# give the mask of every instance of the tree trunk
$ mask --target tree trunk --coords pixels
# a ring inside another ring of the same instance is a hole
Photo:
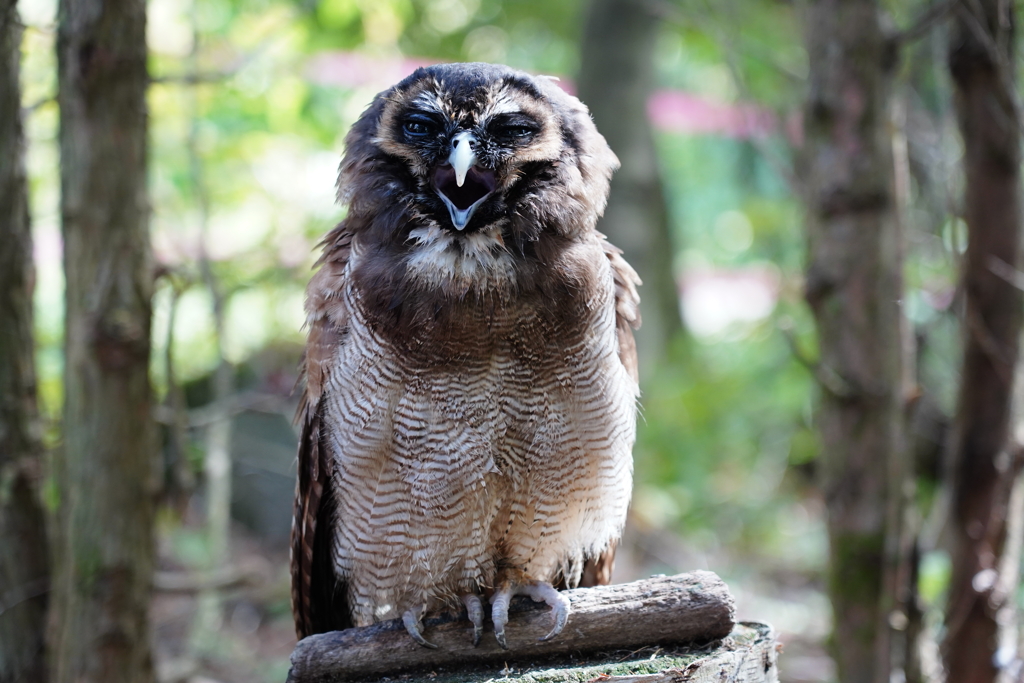
[[[55,681],[148,682],[153,680],[147,613],[153,567],[153,521],[159,477],[148,368],[153,275],[148,240],[148,203],[146,181],[146,72],[145,3],[141,0],[62,0],[59,12],[58,45],[62,213],[65,248],[66,298],[64,442],[56,465],[59,488],[59,528],[56,540],[52,630],[52,666]]]
[[[1000,564],[1006,544],[1008,510],[1013,481],[1022,464],[1018,447],[1010,444],[1010,411],[1021,324],[1022,294],[1010,281],[1019,264],[1021,229],[1020,127],[1014,85],[1014,4],[995,0],[962,3],[951,42],[950,67],[955,87],[955,102],[964,148],[965,197],[964,208],[969,234],[962,272],[964,353],[951,453],[953,497],[951,515],[953,568],[946,619],[946,634],[942,649],[948,680],[966,683],[992,682],[996,677],[997,612],[1015,598],[1016,576],[1000,579]]]
[[[623,251],[644,282],[641,304],[642,328],[636,332],[641,378],[651,376],[670,341],[682,327],[676,283],[673,272],[673,250],[668,213],[646,104],[654,88],[653,54],[660,22],[646,0],[591,0],[582,40],[578,95],[589,108],[598,128],[620,160],[622,167],[613,178],[608,206],[597,228]]]
[[[898,503],[890,482],[902,480],[906,460],[902,443],[901,247],[894,187],[890,111],[890,85],[896,55],[881,26],[880,8],[874,0],[816,0],[808,6],[805,27],[810,67],[808,98],[805,111],[806,141],[801,162],[808,222],[808,256],[806,297],[814,313],[819,338],[822,397],[818,418],[830,542],[829,592],[835,618],[834,645],[839,677],[844,683],[888,682],[891,662],[888,616],[895,603],[893,576],[897,565]]]
[[[45,680],[44,635],[49,581],[45,515],[36,492],[42,450],[36,392],[34,357],[32,299],[34,272],[23,149],[19,78],[21,37],[22,33],[15,0],[0,0],[0,683],[41,683]]]

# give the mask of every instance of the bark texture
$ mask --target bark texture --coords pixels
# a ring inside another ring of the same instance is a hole
[[[582,681],[608,683],[779,683],[778,658],[781,648],[770,626],[760,623],[746,622],[737,625],[726,638],[703,645],[662,645],[622,650],[610,649],[595,655],[570,654],[551,661],[531,662],[500,662],[487,666],[432,666],[400,677],[402,683],[491,683],[499,679],[502,683],[578,683]],[[345,680],[326,669],[320,678],[291,679],[288,683],[332,683]],[[388,681],[394,678],[370,676],[361,681]],[[637,612],[636,619],[642,619],[642,613]]]
[[[66,303],[64,442],[57,463],[59,502],[51,631],[53,680],[98,683],[153,681],[147,614],[153,566],[153,521],[158,478],[149,376],[152,271],[148,238],[148,204],[146,184],[146,69],[145,4],[143,0],[62,0],[59,11],[58,46],[62,212],[65,247]]]
[[[49,581],[45,515],[37,494],[41,449],[34,360],[32,300],[34,271],[24,159],[19,80],[21,29],[15,0],[0,0],[0,683],[42,683],[45,679],[44,635]]]
[[[840,680],[846,683],[889,681],[890,651],[888,617],[893,601],[890,573],[896,564],[889,555],[900,545],[887,540],[887,518],[898,521],[889,481],[899,481],[902,447],[901,251],[894,190],[890,110],[891,75],[896,57],[880,23],[880,9],[874,0],[816,0],[807,7],[805,31],[810,65],[808,97],[805,111],[806,141],[801,171],[807,211],[808,243],[806,298],[813,311],[819,336],[822,397],[818,418],[822,444],[822,470],[830,545],[829,593],[835,617],[834,650]]]
[[[1021,462],[1019,447],[1010,444],[1010,413],[1021,323],[1022,293],[1007,278],[1019,267],[1021,228],[1020,128],[1013,75],[1014,5],[996,0],[978,0],[960,5],[951,44],[950,67],[954,82],[956,110],[964,146],[965,216],[968,227],[968,244],[962,267],[964,354],[951,453],[953,497],[951,520],[953,566],[943,651],[948,680],[966,683],[992,682],[996,677],[997,612],[1014,599],[1016,577],[1000,577],[999,570],[1006,543],[1010,493]]]
[[[551,641],[538,641],[551,627],[551,611],[524,598],[514,600],[507,629],[510,651],[499,648],[489,627],[477,647],[471,647],[472,626],[463,614],[426,620],[424,636],[439,647],[430,651],[411,640],[400,620],[311,636],[301,640],[292,654],[288,683],[373,679],[409,672],[424,672],[440,667],[496,666],[556,658],[567,660],[578,654],[636,649],[654,645],[705,643],[725,638],[734,627],[734,601],[725,584],[712,572],[701,571],[669,577],[660,577],[631,583],[565,591],[573,607],[565,630]]]
[[[677,287],[673,271],[673,249],[670,224],[651,126],[647,112],[647,102],[654,88],[654,68],[653,57],[660,21],[653,11],[653,4],[644,0],[591,0],[582,37],[580,70],[577,83],[580,99],[589,107],[597,127],[621,162],[621,167],[614,176],[607,208],[597,228],[622,250],[644,282],[641,304],[642,327],[636,331],[641,381],[653,373],[669,342],[682,328]]]

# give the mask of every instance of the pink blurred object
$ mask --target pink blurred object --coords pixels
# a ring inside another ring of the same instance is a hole
[[[775,265],[763,264],[734,268],[699,267],[687,270],[680,285],[682,311],[688,327],[697,336],[705,337],[723,333],[736,323],[745,324],[755,323],[770,315],[778,302],[781,286],[781,274]]]
[[[311,58],[306,65],[306,73],[309,79],[317,84],[353,87],[366,86],[373,86],[383,89],[401,80],[412,73],[418,68],[436,63],[436,61],[412,58],[378,58],[355,52],[323,52]]]
[[[773,112],[751,105],[736,105],[713,101],[694,94],[675,90],[661,90],[655,92],[648,101],[648,116],[656,128],[668,132],[696,134],[715,134],[736,138],[766,137],[778,130],[778,123]]]

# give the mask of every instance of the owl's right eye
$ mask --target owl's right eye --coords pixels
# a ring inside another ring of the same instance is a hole
[[[424,137],[433,132],[434,128],[433,122],[425,118],[416,117],[406,120],[403,125],[404,132],[409,136],[415,138],[419,138]]]

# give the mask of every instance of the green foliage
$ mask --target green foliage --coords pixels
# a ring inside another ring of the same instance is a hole
[[[196,569],[202,569],[210,566],[213,553],[210,547],[208,534],[204,530],[186,528],[175,524],[168,527],[168,539],[170,543],[172,556],[179,562],[188,567]]]
[[[658,369],[655,380],[649,383],[642,398],[643,412],[635,453],[638,491],[633,513],[650,526],[667,526],[690,532],[711,531],[722,545],[761,549],[771,548],[781,540],[778,533],[786,528],[776,516],[786,513],[787,504],[798,490],[785,484],[788,467],[814,459],[818,445],[811,429],[810,379],[806,370],[794,361],[785,341],[769,320],[753,325],[745,334],[704,341],[680,340],[667,363]]]
[[[799,205],[774,167],[747,141],[710,136],[698,137],[663,133],[658,139],[661,164],[677,241],[683,248],[683,272],[687,265],[743,266],[758,262],[770,262],[791,277],[799,275],[803,261],[802,218]],[[740,239],[730,227],[721,223],[726,212],[742,212],[749,237]],[[767,141],[771,145],[781,146],[775,141]]]
[[[932,551],[924,555],[920,563],[918,585],[919,595],[927,606],[934,608],[941,605],[941,601],[948,587],[952,572],[952,565],[948,553],[941,551]]]
[[[659,76],[664,86],[676,87],[726,101],[752,102],[785,112],[791,111],[798,102],[807,70],[807,57],[801,37],[796,4],[743,0],[676,0],[672,5],[678,11],[667,14],[666,29],[658,49]]]

